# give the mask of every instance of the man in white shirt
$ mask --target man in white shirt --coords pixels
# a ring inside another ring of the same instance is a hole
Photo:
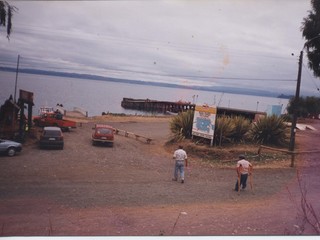
[[[172,180],[175,181],[179,180],[178,179],[178,173],[180,173],[181,184],[182,183],[184,183],[184,166],[188,167],[187,166],[188,164],[187,159],[187,155],[185,151],[184,149],[183,151],[183,145],[182,147],[180,144],[179,149],[176,150],[173,155],[173,159],[175,159],[174,177]]]
[[[235,191],[238,191],[240,186],[242,186],[243,191],[246,188],[248,175],[250,175],[252,172],[252,164],[248,161],[246,160],[244,155],[240,155],[239,157],[239,161],[237,163],[237,168],[236,168],[238,176],[238,179],[235,186]],[[239,184],[239,180],[240,178],[240,182]]]

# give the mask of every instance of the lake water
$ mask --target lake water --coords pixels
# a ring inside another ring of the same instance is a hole
[[[243,95],[186,89],[142,85],[102,81],[40,75],[19,73],[17,83],[17,99],[19,92],[19,88],[34,93],[34,105],[33,114],[37,114],[40,107],[45,106],[55,107],[57,103],[62,103],[67,110],[71,110],[75,107],[81,108],[87,111],[89,116],[101,115],[103,112],[133,114],[151,114],[133,110],[129,110],[121,108],[121,102],[124,97],[131,98],[149,99],[163,101],[177,101],[181,100],[201,105],[204,104],[256,111],[267,111],[271,105],[282,105],[282,113],[284,112],[288,103],[288,99],[284,99],[268,97]],[[1,106],[11,93],[14,97],[16,75],[12,72],[0,71],[0,104]]]

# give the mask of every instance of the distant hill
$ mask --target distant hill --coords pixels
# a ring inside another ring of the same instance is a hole
[[[46,75],[60,77],[65,77],[81,79],[94,80],[125,83],[130,84],[148,85],[174,88],[181,88],[198,90],[205,91],[221,92],[228,93],[246,95],[262,96],[271,97],[289,98],[291,97],[283,94],[278,94],[274,92],[268,91],[264,89],[262,90],[252,89],[248,89],[236,87],[222,87],[224,86],[216,87],[206,87],[193,85],[189,86],[168,83],[156,82],[145,81],[139,80],[133,80],[116,78],[106,77],[96,75],[86,74],[72,73],[51,71],[35,69],[19,69],[19,72],[23,73],[41,75]],[[4,67],[0,67],[0,71],[16,72],[15,68]]]
[[[278,98],[289,99],[293,98],[295,96],[293,95],[289,95],[281,94],[277,96]]]

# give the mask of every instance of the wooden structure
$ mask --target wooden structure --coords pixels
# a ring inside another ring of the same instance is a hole
[[[0,138],[14,139],[15,135],[15,133],[17,133],[19,129],[18,117],[18,113],[20,110],[20,108],[13,100],[12,94],[0,108]]]
[[[147,99],[143,99],[123,98],[122,103],[121,101],[121,106],[126,109],[132,109],[142,111],[164,113],[176,113],[183,112],[189,110],[195,110],[196,105],[189,102],[185,102],[177,101],[179,102],[161,101]],[[262,116],[266,116],[266,112],[260,112],[247,110],[228,108],[221,107],[217,107],[217,115],[236,116],[242,116],[252,121],[256,120]]]
[[[217,108],[217,115],[235,116],[241,116],[252,121],[255,121],[261,117],[265,117],[267,114],[264,112],[260,112],[247,110],[230,108],[218,107]]]
[[[141,138],[146,140],[146,143],[150,144],[153,139],[151,138],[140,135],[130,132],[128,132],[128,131],[115,128],[115,130],[114,128],[115,134],[119,134],[120,133],[124,134],[125,138],[126,137],[132,136],[135,137],[136,140],[139,140]]]
[[[33,99],[33,92],[31,92],[23,90],[20,89],[19,94],[18,104],[20,108],[20,112],[19,127],[19,139],[22,140],[23,140],[25,132],[29,131],[32,127],[32,107],[34,106]],[[28,114],[26,118],[24,111],[26,103],[27,104],[27,108]]]
[[[320,151],[320,150],[303,151],[292,151],[284,149],[279,149],[262,145],[261,144],[258,150],[258,154],[260,157],[263,148],[264,149],[271,150],[273,151],[282,152],[289,155],[294,156],[298,154],[308,154],[319,153]],[[294,157],[292,157],[290,167],[294,167]]]
[[[20,141],[24,140],[25,133],[31,129],[32,125],[32,107],[34,106],[33,99],[33,93],[28,91],[20,90],[19,100],[16,103],[11,95],[0,108],[0,137],[10,139],[14,139]],[[26,117],[25,112],[25,104],[27,104],[27,109],[28,113]]]
[[[176,102],[165,101],[161,101],[146,99],[123,98],[122,103],[121,101],[121,106],[126,109],[133,109],[141,111],[156,112],[160,113],[173,112],[175,113],[190,110],[194,110],[195,108],[195,104],[191,104],[190,102],[184,102],[180,101]]]

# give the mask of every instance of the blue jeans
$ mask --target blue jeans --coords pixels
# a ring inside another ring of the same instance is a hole
[[[177,160],[175,163],[174,176],[175,179],[178,179],[178,173],[180,173],[180,179],[183,180],[184,180],[184,161]]]
[[[240,188],[242,185],[242,189],[245,189],[247,184],[247,182],[248,174],[241,174],[240,181]],[[238,191],[238,185],[239,187],[238,181],[238,179],[235,185],[235,191]]]

